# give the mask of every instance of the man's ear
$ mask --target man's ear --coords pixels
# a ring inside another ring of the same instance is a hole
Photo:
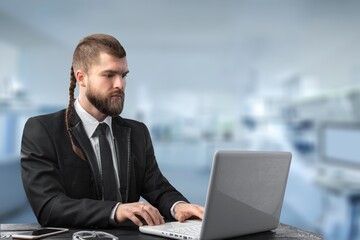
[[[80,85],[78,86],[85,87],[86,87],[86,74],[81,70],[77,70],[75,74],[76,79],[78,84]]]

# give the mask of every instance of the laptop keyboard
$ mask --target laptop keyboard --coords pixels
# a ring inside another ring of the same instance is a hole
[[[177,227],[169,230],[176,233],[186,235],[199,236],[200,234],[201,229],[201,225],[193,225],[195,226],[191,226]]]

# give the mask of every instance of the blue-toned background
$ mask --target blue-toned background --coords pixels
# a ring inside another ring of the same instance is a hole
[[[226,1],[110,0],[84,0],[68,1],[52,0],[13,1],[0,0],[0,223],[36,222],[24,194],[19,173],[19,153],[23,125],[30,116],[56,111],[66,107],[68,99],[69,72],[73,50],[81,38],[91,33],[108,33],[118,38],[127,50],[130,73],[127,82],[124,117],[136,119],[145,122],[150,129],[158,161],[162,170],[172,183],[194,203],[204,204],[212,158],[216,149],[263,150],[286,150],[294,154],[281,218],[282,222],[323,234],[326,239],[359,239],[360,154],[358,148],[360,141],[360,29],[360,1],[322,1],[230,0]]]

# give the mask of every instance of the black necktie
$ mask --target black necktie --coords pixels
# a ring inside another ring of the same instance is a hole
[[[108,125],[104,123],[100,123],[97,128],[96,130],[98,134],[99,139],[100,151],[102,174],[103,182],[104,200],[112,200],[116,201],[117,199],[117,186],[115,177],[115,173],[114,169],[111,149],[108,141],[106,137],[106,130],[108,126]]]

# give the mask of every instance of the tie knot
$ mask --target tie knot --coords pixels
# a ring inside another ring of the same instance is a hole
[[[100,123],[97,128],[96,131],[99,135],[106,135],[106,131],[108,126],[106,123]]]

